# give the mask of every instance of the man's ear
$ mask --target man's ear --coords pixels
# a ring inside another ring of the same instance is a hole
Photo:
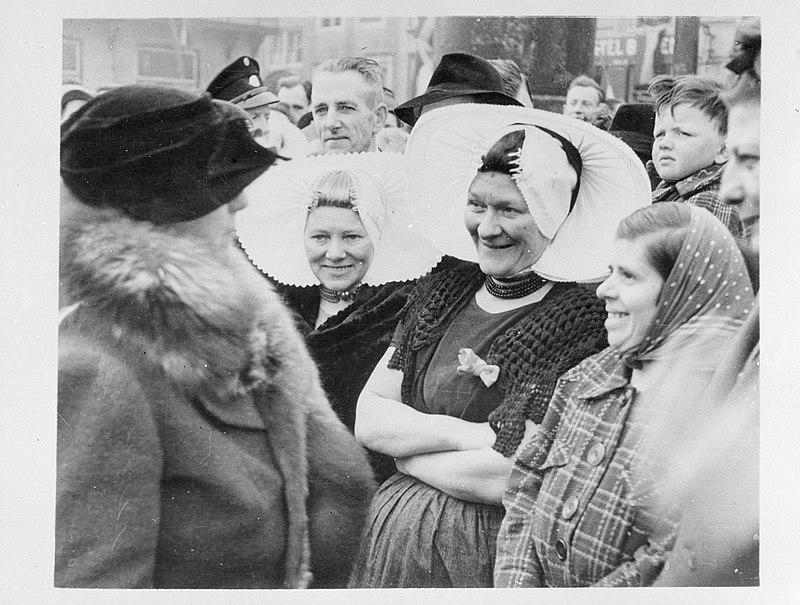
[[[721,164],[725,163],[728,159],[729,155],[727,149],[726,144],[723,142],[720,148],[714,158],[714,164]]]
[[[386,104],[383,103],[379,104],[374,113],[375,117],[373,133],[376,133],[383,129],[386,123],[388,115],[388,109]]]

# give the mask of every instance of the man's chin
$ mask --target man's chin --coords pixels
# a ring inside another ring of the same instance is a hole
[[[350,141],[347,139],[330,139],[323,142],[323,147],[326,151],[330,151],[345,152],[350,150]]]

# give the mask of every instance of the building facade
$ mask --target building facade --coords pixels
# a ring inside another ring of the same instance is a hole
[[[64,82],[77,82],[96,90],[136,83],[165,85],[200,91],[224,66],[243,54],[257,58],[268,86],[276,87],[278,78],[291,72],[308,79],[317,65],[329,57],[352,55],[373,57],[382,67],[386,81],[399,103],[423,91],[442,53],[454,51],[441,42],[453,37],[449,29],[457,19],[446,17],[338,17],[199,19],[68,19],[63,21],[63,48],[62,75]],[[689,72],[724,79],[729,76],[723,66],[731,53],[736,25],[735,17],[694,17],[689,26],[690,35],[676,42],[676,26],[687,23],[679,17],[632,17],[628,18],[599,18],[592,24],[594,56],[589,71],[615,99],[628,102],[641,99],[648,81],[657,74],[676,71],[678,51],[689,49]],[[515,45],[543,57],[547,54],[546,40],[528,40]],[[535,64],[534,57],[516,57],[520,64]],[[547,91],[555,103],[560,102],[559,92]],[[526,35],[537,37],[533,27]]]

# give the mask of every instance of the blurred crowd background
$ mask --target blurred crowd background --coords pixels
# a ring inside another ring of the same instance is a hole
[[[658,16],[603,18],[549,17],[393,17],[363,16],[359,17],[306,17],[199,19],[64,19],[62,82],[82,85],[97,92],[123,85],[153,84],[200,92],[229,61],[242,54],[256,58],[260,65],[266,86],[277,94],[280,80],[291,75],[307,81],[316,67],[327,58],[347,55],[368,56],[380,63],[386,84],[399,102],[424,92],[435,66],[444,54],[456,51],[514,60],[526,75],[535,107],[560,112],[570,80],[581,74],[589,75],[602,86],[612,110],[617,103],[647,102],[647,83],[658,74],[695,74],[725,81],[732,75],[724,68],[734,43],[737,19],[733,16],[693,17]]]

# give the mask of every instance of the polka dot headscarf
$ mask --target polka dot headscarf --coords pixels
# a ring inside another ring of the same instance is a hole
[[[631,362],[692,356],[700,364],[713,364],[721,344],[735,332],[753,308],[755,299],[752,285],[741,253],[733,237],[722,223],[705,209],[690,206],[692,216],[689,230],[675,264],[659,295],[657,312],[653,322],[640,346],[625,355],[626,361]]]

